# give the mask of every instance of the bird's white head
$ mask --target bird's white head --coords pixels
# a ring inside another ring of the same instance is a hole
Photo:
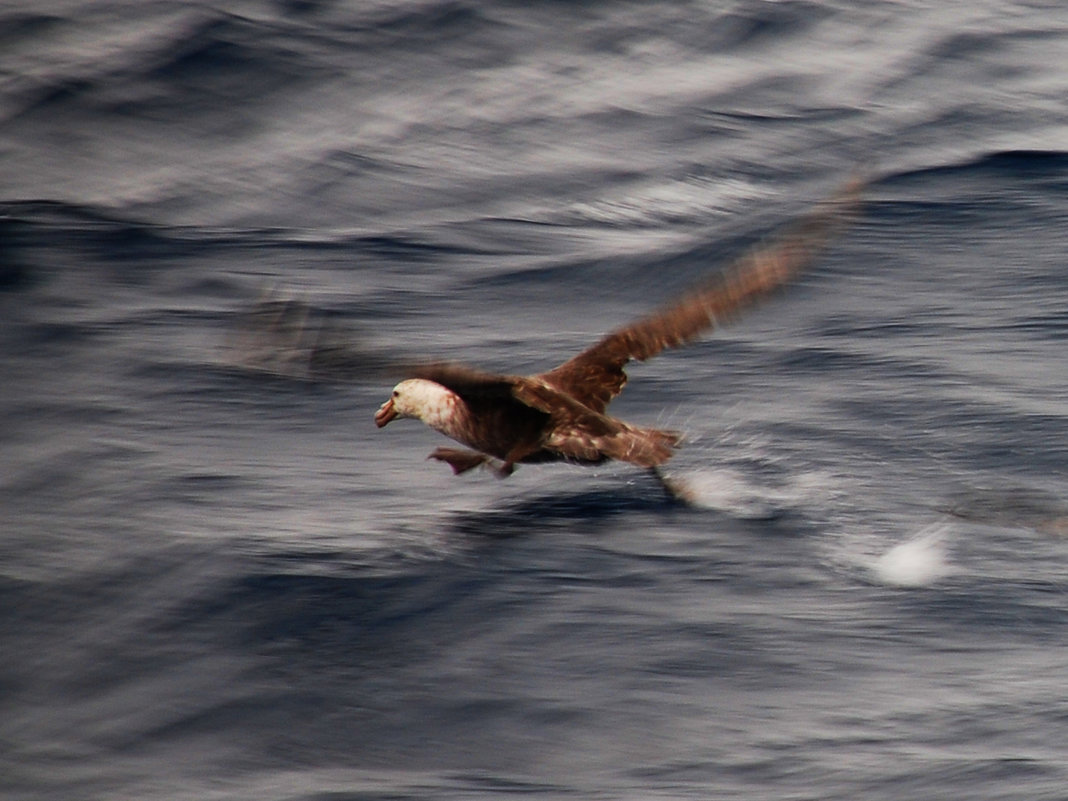
[[[454,412],[458,398],[452,391],[435,382],[419,378],[404,380],[395,386],[389,399],[383,403],[375,415],[375,423],[380,428],[397,418],[408,417],[418,419],[438,430],[446,427]]]

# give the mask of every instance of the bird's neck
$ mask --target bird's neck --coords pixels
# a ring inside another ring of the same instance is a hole
[[[466,428],[468,414],[467,409],[461,398],[450,390],[442,388],[423,406],[421,417],[425,424],[441,433],[457,440]]]

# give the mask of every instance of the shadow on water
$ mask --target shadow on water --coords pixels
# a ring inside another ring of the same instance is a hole
[[[550,529],[565,529],[587,534],[602,530],[621,516],[646,513],[670,513],[685,509],[686,505],[670,496],[652,480],[647,479],[648,486],[633,486],[589,489],[575,492],[545,493],[512,501],[497,509],[456,513],[447,524],[447,531],[468,537],[500,540],[515,538]]]

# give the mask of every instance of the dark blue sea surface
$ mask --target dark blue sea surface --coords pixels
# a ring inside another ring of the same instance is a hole
[[[677,3],[292,0],[232,2],[13,0],[0,4],[0,797],[6,799],[782,799],[901,800],[1068,799],[1068,9],[1062,3],[785,0]],[[514,373],[545,370],[769,238],[857,172],[870,177],[865,214],[790,289],[699,343],[636,366],[613,412],[636,423],[680,429],[688,439],[668,470],[695,498],[678,504],[636,467],[524,466],[504,482],[482,471],[458,477],[425,456],[445,440],[416,422],[376,430],[371,417],[392,386],[389,364],[436,357]]]

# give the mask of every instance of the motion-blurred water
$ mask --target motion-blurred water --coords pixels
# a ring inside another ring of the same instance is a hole
[[[8,0],[0,8],[0,786],[4,799],[438,799],[526,797],[592,799],[1068,799],[1068,533],[1065,335],[1068,330],[1068,11],[1058,3],[780,2],[579,3],[412,0],[215,2]],[[416,423],[375,431],[371,417],[393,383],[377,367],[390,360],[428,355],[518,373],[548,368],[716,268],[806,210],[859,167],[873,177],[867,213],[796,287],[703,343],[638,366],[614,411],[627,420],[684,429],[689,441],[671,469],[698,497],[691,508],[669,503],[638,469],[525,466],[503,483],[483,473],[458,478],[424,456],[443,440]],[[298,301],[304,331],[328,331],[346,357],[344,370],[308,371],[304,344],[248,341],[240,322],[265,292]]]

